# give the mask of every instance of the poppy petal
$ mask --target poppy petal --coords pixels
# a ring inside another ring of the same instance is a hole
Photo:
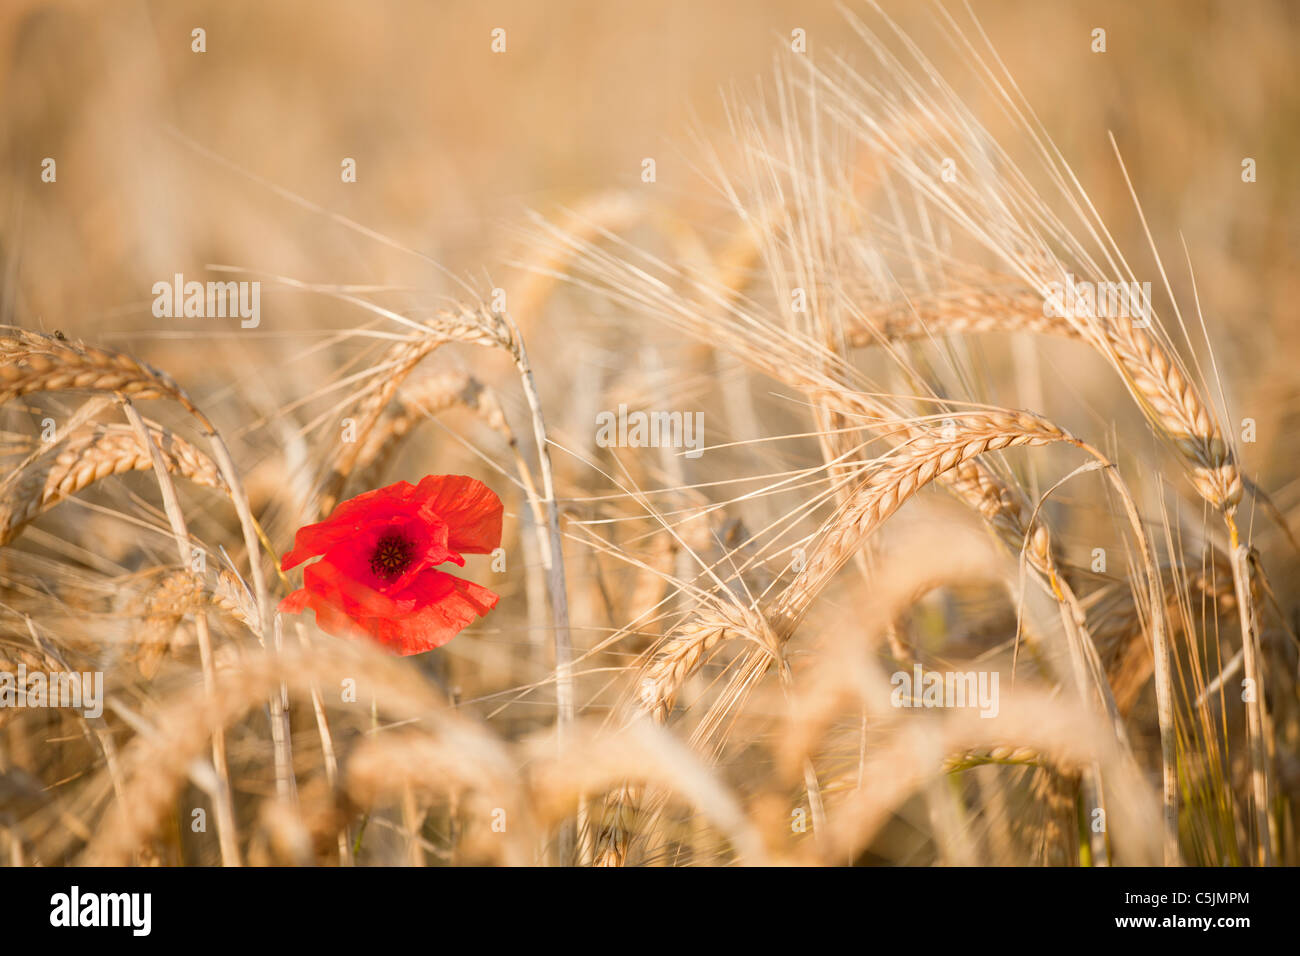
[[[296,614],[301,613],[306,609],[311,595],[306,588],[301,588],[288,595],[279,603],[277,610],[282,613],[289,614]]]
[[[287,570],[316,555],[323,554],[339,543],[346,541],[368,526],[409,515],[417,506],[417,487],[405,481],[361,494],[339,504],[326,520],[302,527],[296,532],[294,547],[282,557],[281,570]]]
[[[460,475],[429,475],[420,481],[417,493],[425,498],[422,508],[435,514],[449,526],[448,546],[453,550],[462,553],[489,553],[501,543],[503,506],[498,496],[483,483],[471,477]]]
[[[422,574],[406,593],[417,592],[416,605],[411,612],[398,618],[377,618],[375,636],[399,654],[404,655],[419,653],[444,645],[467,626],[488,613],[499,601],[498,595],[479,585],[439,571]]]

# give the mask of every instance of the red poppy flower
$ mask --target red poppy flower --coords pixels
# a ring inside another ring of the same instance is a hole
[[[341,502],[325,521],[298,529],[293,549],[282,558],[281,567],[285,571],[318,554],[322,558],[304,569],[304,586],[280,602],[279,611],[298,614],[309,607],[315,611],[318,626],[337,637],[363,632],[403,656],[438,648],[499,602],[496,593],[436,568],[447,561],[464,566],[463,553],[489,553],[501,543],[503,506],[496,494],[478,480],[458,475],[429,475],[415,485],[402,481]]]

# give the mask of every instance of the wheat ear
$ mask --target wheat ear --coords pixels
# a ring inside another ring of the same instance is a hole
[[[0,545],[8,543],[33,519],[106,476],[153,468],[152,455],[131,427],[119,424],[90,423],[82,426],[47,448],[42,449],[22,463],[0,483]],[[166,470],[197,484],[225,491],[226,486],[217,467],[210,457],[189,442],[158,426],[149,425],[148,430],[151,442],[161,455]]]

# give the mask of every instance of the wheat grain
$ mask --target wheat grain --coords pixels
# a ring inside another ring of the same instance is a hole
[[[34,518],[107,476],[152,468],[152,456],[131,427],[118,424],[90,423],[79,428],[25,461],[0,483],[0,545],[8,543]],[[167,470],[201,486],[228,491],[215,463],[202,451],[178,436],[158,426],[150,426],[149,433],[153,444],[161,454]]]

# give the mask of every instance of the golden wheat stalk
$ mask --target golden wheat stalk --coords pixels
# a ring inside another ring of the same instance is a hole
[[[248,555],[253,588],[259,608],[267,605],[267,589],[260,559],[259,537],[244,488],[228,449],[217,428],[170,376],[126,354],[16,327],[0,326],[0,405],[19,397],[44,391],[87,390],[136,399],[166,398],[180,404],[198,423],[212,449],[213,457],[239,519]]]
[[[33,519],[105,477],[132,471],[148,470],[153,467],[152,456],[132,427],[119,424],[89,423],[78,428],[25,460],[0,483],[0,545],[7,544]],[[186,440],[159,426],[149,425],[148,429],[152,445],[157,449],[167,470],[199,485],[225,491],[226,486],[215,463],[204,453]]]
[[[779,333],[735,304],[732,288],[697,284],[701,299],[698,304],[676,294],[666,283],[647,278],[643,271],[598,250],[581,238],[553,229],[551,238],[572,250],[575,261],[590,274],[598,290],[642,310],[649,309],[672,324],[707,342],[716,342],[721,333],[734,353],[752,366],[801,391],[820,406],[826,406],[882,434],[908,440],[926,440],[925,431],[904,420],[893,408],[873,395],[852,390],[822,368],[834,356],[816,347],[799,331]],[[980,461],[967,461],[961,470],[943,469],[941,478],[955,493],[993,523],[994,528],[1017,552],[1027,547],[1031,565],[1060,604],[1075,661],[1086,660],[1093,683],[1117,727],[1119,717],[1087,633],[1085,619],[1074,596],[1057,571],[1049,536],[1040,521],[1031,530],[1023,525],[1023,507],[1016,496]],[[1089,679],[1079,672],[1081,685]]]
[[[1048,317],[1042,296],[1022,288],[1009,290],[975,287],[910,296],[902,302],[885,306],[849,310],[845,317],[844,340],[851,347],[868,347],[887,343],[923,340],[951,335],[1025,332],[1074,338],[1081,337],[1076,328],[1063,318]]]
[[[1018,446],[1077,441],[1052,423],[1026,412],[989,411],[965,415],[952,436],[919,434],[880,462],[859,485],[846,506],[830,520],[803,567],[780,597],[760,615],[745,611],[712,609],[682,624],[654,655],[641,678],[639,697],[642,709],[656,720],[665,721],[676,692],[705,659],[706,654],[728,636],[744,635],[774,654],[791,637],[798,622],[818,592],[859,548],[863,540],[921,488],[941,475],[989,451]],[[601,860],[615,865],[626,858],[627,829],[620,826],[601,835]],[[614,797],[616,806],[627,793]]]
[[[145,585],[127,599],[123,610],[126,615],[139,620],[143,626],[135,640],[139,646],[131,656],[146,679],[154,678],[163,657],[170,647],[173,632],[186,615],[202,607],[212,607],[223,611],[247,628],[254,636],[258,633],[256,609],[241,582],[227,569],[222,569],[211,587],[197,579],[189,567],[170,565],[152,569],[140,576]]]
[[[381,475],[406,437],[423,422],[452,407],[462,407],[478,413],[489,427],[501,434],[513,448],[517,443],[496,393],[468,372],[453,370],[432,375],[419,382],[406,384],[398,392],[392,406],[368,433],[354,466],[357,473]],[[358,483],[365,485],[378,483],[362,478]]]
[[[769,613],[778,631],[787,637],[818,592],[855,552],[860,542],[924,486],[962,464],[988,452],[1011,447],[1041,445],[1062,442],[1079,445],[1079,441],[1045,419],[1028,412],[990,411],[964,414],[949,437],[939,434],[917,436],[873,469],[854,494],[852,503],[828,525],[805,565]]]

